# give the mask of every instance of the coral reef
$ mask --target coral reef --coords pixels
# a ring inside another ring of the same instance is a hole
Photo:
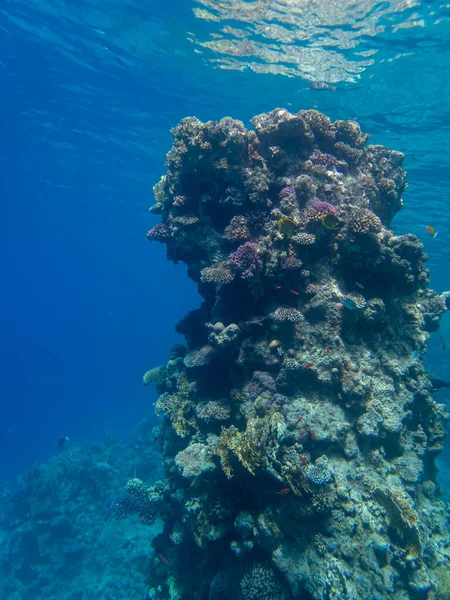
[[[148,421],[137,426],[129,446],[119,443],[111,437],[105,444],[98,443],[83,447],[75,444],[44,463],[36,464],[15,481],[0,488],[0,597],[9,600],[45,600],[51,599],[72,600],[117,600],[121,599],[140,600],[147,595],[149,562],[152,558],[151,541],[161,530],[161,523],[147,518],[150,514],[146,510],[154,503],[153,518],[161,493],[161,485],[153,486],[156,479],[162,476],[160,455],[152,436],[154,424]],[[124,487],[124,483],[129,477],[132,483]]]
[[[450,586],[450,557],[445,506],[441,500],[435,458],[443,449],[448,412],[430,396],[431,383],[420,357],[430,333],[437,330],[447,299],[430,290],[422,245],[414,235],[396,236],[389,227],[399,209],[406,182],[402,153],[367,144],[368,137],[355,121],[332,121],[313,109],[293,114],[281,108],[252,119],[253,131],[230,118],[204,123],[190,116],[173,129],[174,144],[167,157],[167,172],[154,187],[156,202],[153,212],[161,215],[161,223],[148,238],[165,243],[169,260],[184,261],[204,300],[201,308],[189,314],[176,329],[187,338],[184,350],[177,346],[157,382],[157,408],[164,417],[157,432],[167,476],[159,498],[164,530],[155,540],[149,597],[160,600],[249,599],[360,599],[445,600]],[[182,215],[198,218],[190,227],[176,225]]]

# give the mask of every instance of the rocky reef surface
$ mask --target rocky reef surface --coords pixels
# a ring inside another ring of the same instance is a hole
[[[431,384],[420,359],[430,332],[436,331],[446,303],[429,286],[422,243],[413,235],[395,236],[389,225],[401,207],[406,183],[403,154],[379,145],[367,145],[368,137],[355,121],[332,121],[314,109],[294,114],[277,109],[252,119],[253,130],[230,118],[204,123],[189,116],[173,129],[173,145],[167,156],[167,172],[154,187],[156,203],[150,210],[162,220],[147,233],[149,239],[166,244],[168,259],[185,263],[205,302],[176,326],[187,342],[173,347],[168,363],[146,374],[145,383],[156,382],[159,398],[155,408],[164,417],[155,434],[162,448],[166,477],[158,486],[164,531],[155,538],[150,597],[161,600],[211,600],[374,599],[433,600],[450,598],[450,554],[446,507],[440,499],[435,459],[444,446],[448,413],[430,396]]]
[[[152,559],[151,540],[161,529],[160,522],[156,521],[157,503],[149,494],[151,484],[162,475],[159,452],[152,440],[153,423],[143,422],[136,427],[130,444],[119,443],[111,438],[106,443],[87,446],[72,445],[48,461],[35,465],[15,481],[0,488],[0,599],[9,600],[142,600],[147,594],[149,564]],[[133,477],[125,488],[124,482]]]

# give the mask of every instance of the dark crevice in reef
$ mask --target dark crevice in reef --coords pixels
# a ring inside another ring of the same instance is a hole
[[[154,187],[156,203],[151,209],[162,221],[148,232],[148,239],[166,244],[169,260],[184,261],[205,302],[176,325],[187,341],[173,348],[169,362],[146,373],[145,383],[156,382],[159,398],[155,407],[163,419],[154,434],[162,449],[166,478],[147,490],[137,479],[129,483],[130,498],[145,496],[146,515],[161,515],[165,531],[153,541],[149,598],[160,600],[285,600],[385,598],[440,600],[448,597],[450,565],[448,551],[445,507],[439,502],[434,459],[444,446],[447,411],[430,396],[431,384],[420,359],[430,331],[436,331],[446,303],[429,288],[422,243],[413,235],[395,236],[389,225],[401,206],[406,183],[402,154],[378,145],[367,145],[367,137],[355,121],[332,121],[313,109],[294,114],[278,109],[252,119],[253,131],[229,118],[207,123],[188,117],[173,129],[174,144],[167,156],[167,172]]]

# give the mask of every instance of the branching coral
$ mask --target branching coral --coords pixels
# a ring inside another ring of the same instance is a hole
[[[175,463],[184,477],[189,478],[197,477],[204,473],[212,470],[215,468],[215,464],[211,460],[211,451],[205,444],[195,443],[190,445],[185,449],[177,454],[175,458]]]
[[[201,271],[201,281],[204,283],[208,283],[216,285],[224,285],[228,284],[232,282],[234,278],[234,273],[224,265],[219,263],[205,268]]]
[[[274,320],[281,322],[285,321],[295,323],[304,320],[302,313],[296,309],[292,307],[283,306],[278,308],[274,311],[273,316]]]
[[[349,229],[354,233],[360,234],[379,233],[382,228],[382,224],[379,218],[371,211],[367,209],[359,209],[351,214],[349,222]]]
[[[262,269],[262,261],[259,254],[258,249],[256,244],[252,242],[247,242],[242,245],[233,253],[229,257],[230,265],[236,269],[239,272],[242,279],[248,279],[254,276],[259,271]]]
[[[326,216],[330,214],[335,216],[337,213],[336,208],[328,202],[318,200],[309,205],[307,210],[307,214],[309,221],[314,222],[319,222]]]

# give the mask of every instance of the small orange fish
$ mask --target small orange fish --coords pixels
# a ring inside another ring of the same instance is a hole
[[[301,416],[297,419],[295,427],[296,425],[296,428],[303,419],[303,416]]]
[[[281,489],[282,490],[276,492],[276,494],[280,495],[284,495],[288,493],[290,490],[290,488],[285,488]]]
[[[317,436],[312,432],[310,432],[310,435],[313,440],[317,440]]]
[[[168,560],[163,554],[159,553],[157,553],[157,556],[162,563],[166,565],[167,565],[169,561]]]
[[[308,461],[304,456],[300,455],[300,459],[302,463],[304,466],[308,465]]]
[[[331,352],[328,346],[325,346],[325,349],[328,354],[332,353]]]
[[[440,232],[436,231],[435,227],[431,226],[432,225],[427,225],[426,228],[427,231],[434,239],[438,234]]]
[[[281,290],[282,288],[282,286],[275,286],[276,291],[277,290]]]
[[[302,366],[304,367],[301,368],[308,369],[314,366],[314,363],[308,363]]]
[[[295,290],[291,289],[290,292],[291,294],[296,295],[298,296],[299,294],[299,292]]]

